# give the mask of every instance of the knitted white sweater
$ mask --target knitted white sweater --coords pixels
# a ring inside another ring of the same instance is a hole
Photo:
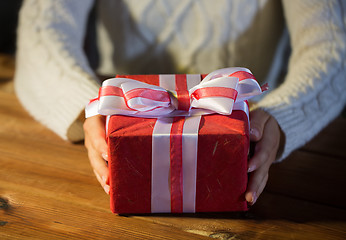
[[[121,1],[99,0],[97,4],[97,38],[100,60],[100,64],[97,70],[99,74],[132,73],[182,72],[189,73],[206,73],[222,67],[239,66],[249,67],[260,82],[269,81],[271,87],[280,86],[270,92],[256,105],[274,116],[285,134],[286,142],[282,159],[295,149],[307,142],[340,113],[346,102],[345,60],[346,54],[346,5],[344,1],[294,0],[282,1],[292,49],[287,74],[284,78],[284,83],[279,85],[279,74],[283,67],[283,57],[288,34],[284,34],[279,42],[282,31],[280,3],[274,0],[218,0],[214,1],[204,0],[195,1],[191,0],[126,0]],[[20,15],[15,86],[18,97],[27,110],[36,118],[63,138],[74,141],[83,138],[81,123],[76,121],[89,99],[97,95],[99,84],[83,50],[88,15],[93,5],[93,0],[26,0],[23,5]]]

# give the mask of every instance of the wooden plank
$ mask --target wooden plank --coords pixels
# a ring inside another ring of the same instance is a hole
[[[92,206],[102,209],[109,212],[109,197],[106,195],[93,175],[91,170],[89,174],[80,174],[72,170],[68,171],[63,169],[53,168],[49,166],[22,161],[11,158],[6,160],[2,158],[1,160],[0,171],[1,178],[0,179],[1,185],[4,189],[9,184],[15,184],[29,190],[44,193],[46,196],[58,199],[61,201],[77,202],[81,205]]]
[[[90,174],[91,170],[86,151],[82,143],[78,144],[73,144],[63,140],[28,115],[13,94],[0,92],[0,150],[1,154],[0,157],[11,157],[25,161],[29,161],[34,163],[62,169],[68,171],[72,169],[77,172]]]
[[[302,149],[303,150],[320,154],[337,157],[341,159],[346,160],[346,147],[345,143],[346,123],[346,118],[342,117],[339,117],[336,119],[323,130],[311,141],[305,145]]]
[[[272,167],[269,181],[266,191],[247,215],[229,213],[209,214],[157,215],[119,217],[109,212],[109,198],[103,191],[94,177],[83,144],[75,145],[62,140],[28,115],[13,94],[7,91],[0,92],[0,239],[109,239],[113,238],[168,239],[203,239],[208,236],[221,239],[344,239],[346,226],[344,198],[346,194],[342,190],[345,183],[345,165],[343,150],[330,151],[333,146],[327,146],[330,150],[325,150],[323,141],[312,142],[312,149],[308,145],[285,161]],[[321,136],[328,139],[331,135],[340,140],[342,136],[332,127]],[[342,129],[337,122],[337,129]],[[331,158],[332,152],[337,152]]]
[[[119,217],[109,211],[109,197],[105,194],[93,175],[84,146],[80,144],[72,144],[62,140],[31,118],[23,109],[14,95],[7,92],[0,92],[0,99],[0,216],[0,239],[111,239],[115,238],[154,239],[202,239],[206,237],[186,232],[173,228],[130,218]]]
[[[128,232],[123,233],[123,227],[128,225],[132,229],[136,229],[131,226],[137,222],[132,219],[142,220],[186,232],[209,236],[221,236],[221,240],[231,236],[235,239],[284,239],[289,236],[295,239],[343,239],[346,227],[345,222],[346,211],[293,199],[287,201],[287,197],[265,193],[251,212],[257,215],[254,219],[239,219],[233,214],[191,214],[175,217],[171,215],[151,216],[137,216],[129,217],[130,222],[119,220],[115,216],[97,208],[96,210],[83,204],[78,204],[68,201],[60,201],[60,198],[51,200],[51,194],[47,195],[46,191],[35,191],[20,184],[10,183],[6,192],[0,194],[10,200],[13,209],[21,209],[21,213],[16,212],[8,218],[0,219],[9,223],[15,222],[16,228],[11,230],[11,236],[16,233],[15,229],[22,227],[23,231],[19,234],[27,234],[27,236],[35,236],[38,227],[43,237],[53,237],[66,236],[73,239],[78,238],[83,238],[82,233],[77,231],[84,231],[80,224],[88,228],[84,233],[95,239],[106,239],[111,236],[130,236]],[[89,227],[95,228],[94,236],[88,232]],[[117,229],[107,229],[107,226],[116,226]],[[90,216],[94,216],[92,220],[96,222],[90,223]],[[141,226],[146,226],[146,223],[138,222]]]
[[[323,240],[328,239],[343,239],[346,235],[346,211],[336,208],[326,206],[284,196],[265,192],[248,214],[231,213],[185,214],[182,216],[161,215],[157,216],[135,216],[138,218],[156,223],[183,229],[183,230],[207,235],[218,236],[222,239],[305,239],[319,239]]]
[[[0,133],[0,150],[1,154],[0,158],[5,157],[18,159],[27,162],[31,162],[35,164],[39,164],[64,170],[87,174],[91,174],[91,168],[84,145],[75,145],[71,143],[65,142],[65,144],[53,144],[49,141],[33,141],[24,137],[16,137],[15,139],[10,136],[2,135]]]
[[[7,209],[0,210],[0,219],[3,224],[0,227],[0,239],[112,239],[116,238],[123,239],[206,239],[202,236],[185,232],[178,229],[144,221],[137,219],[121,217],[108,212],[78,204],[78,202],[73,203],[52,198],[41,192],[37,192],[32,189],[26,189],[19,185],[11,184],[7,185],[12,189],[1,190],[2,202],[8,205]]]
[[[280,163],[272,165],[269,174],[269,179],[266,188],[267,191],[293,197],[346,209],[346,204],[344,200],[346,197],[346,193],[344,189],[346,185],[346,161],[339,158],[331,157],[324,155],[318,155],[314,153],[302,151],[296,151],[287,159]]]
[[[28,161],[28,162],[13,158],[6,159],[2,158],[0,168],[0,196],[10,202],[11,207],[8,207],[10,214],[0,215],[0,220],[5,223],[0,234],[0,238],[8,236],[22,238],[50,239],[69,238],[74,239],[78,238],[105,239],[112,238],[115,236],[129,238],[152,239],[156,238],[169,239],[203,239],[203,237],[198,236],[188,233],[184,234],[180,231],[164,226],[162,230],[159,225],[143,223],[139,220],[131,220],[131,218],[125,218],[117,217],[109,211],[109,198],[99,186],[94,176],[75,173],[74,170],[68,171]],[[21,231],[16,235],[19,228]],[[10,226],[13,228],[4,228]],[[145,232],[142,228],[147,229]],[[90,233],[92,228],[93,234]]]
[[[0,53],[0,87],[3,82],[8,81],[14,76],[15,66],[15,59],[13,55],[8,54]]]
[[[287,195],[276,194],[265,192],[261,196],[256,204],[249,211],[254,215],[255,219],[278,220],[285,220],[295,224],[304,224],[317,226],[322,228],[324,227],[339,232],[346,232],[346,210],[339,208],[300,199],[286,196]]]
[[[65,144],[67,143],[58,137],[58,136],[41,124],[33,119],[25,110],[20,103],[14,94],[0,91],[0,134],[2,133],[14,139],[18,137],[25,137],[29,138],[33,140],[46,141],[54,141],[54,144]]]

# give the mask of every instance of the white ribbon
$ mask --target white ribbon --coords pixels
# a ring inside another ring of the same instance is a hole
[[[253,77],[239,81],[239,78],[231,76],[236,72],[245,72],[251,74],[249,70],[245,68],[225,68],[213,72],[209,74],[198,84],[188,89],[190,103],[190,107],[188,111],[179,110],[177,106],[178,99],[177,97],[178,93],[173,89],[147,84],[136,80],[125,78],[113,78],[104,81],[101,90],[101,95],[89,103],[86,108],[86,118],[99,114],[104,115],[116,115],[114,114],[142,117],[156,118],[163,117],[204,115],[212,113],[216,113],[230,115],[232,111],[234,103],[246,100],[262,93],[261,87]],[[209,91],[213,89],[228,90],[233,90],[237,92],[236,100],[226,96],[209,94],[198,99],[195,94],[200,90]],[[107,94],[102,94],[103,89]]]

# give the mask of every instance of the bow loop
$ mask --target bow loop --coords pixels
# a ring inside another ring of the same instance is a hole
[[[233,107],[235,103],[247,100],[252,97],[261,94],[262,90],[252,74],[247,68],[226,68],[217,70],[209,74],[197,85],[189,89],[165,89],[159,86],[147,84],[136,80],[125,78],[116,78],[105,80],[100,90],[98,98],[91,100],[86,108],[86,118],[98,114],[107,115],[112,115],[116,114],[143,117],[165,117],[182,116],[201,115],[213,113],[226,114],[231,114]]]
[[[195,108],[199,108],[206,109],[222,114],[230,114],[232,111],[233,105],[238,93],[236,89],[238,85],[238,79],[233,77],[222,76],[217,78],[212,78],[208,81],[202,81],[201,83],[190,90],[191,94],[193,98],[191,106]]]
[[[135,82],[129,81],[131,82],[125,82],[121,84],[121,88],[124,94],[124,98],[125,102],[130,109],[138,111],[150,111],[157,108],[165,108],[169,107],[171,102],[169,94],[166,90],[160,87],[140,82]]]

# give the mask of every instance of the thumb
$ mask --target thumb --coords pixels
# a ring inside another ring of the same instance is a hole
[[[259,141],[262,137],[264,127],[266,123],[270,117],[270,115],[264,111],[260,109],[256,109],[256,110],[250,112],[250,141],[254,141],[255,142]]]

